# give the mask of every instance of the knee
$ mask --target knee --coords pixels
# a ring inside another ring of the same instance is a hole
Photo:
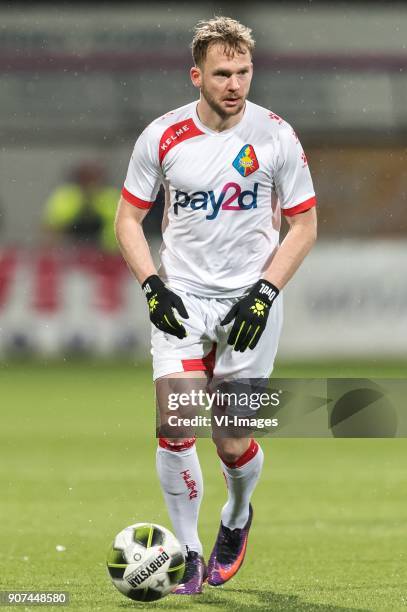
[[[250,439],[244,438],[213,438],[213,442],[215,443],[219,457],[227,464],[233,464],[246,452],[249,447],[251,442]]]

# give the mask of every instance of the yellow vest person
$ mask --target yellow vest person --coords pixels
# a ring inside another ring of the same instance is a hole
[[[103,169],[95,164],[83,164],[74,171],[73,176],[75,182],[63,184],[55,189],[46,202],[44,220],[46,227],[64,236],[71,243],[79,243],[83,246],[93,246],[109,252],[114,252],[118,250],[116,239],[114,233],[114,220],[117,204],[120,194],[118,189],[101,184]]]

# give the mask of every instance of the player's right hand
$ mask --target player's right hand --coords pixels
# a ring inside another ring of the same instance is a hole
[[[158,275],[152,275],[143,282],[142,287],[147,299],[149,310],[150,320],[159,330],[182,339],[187,335],[185,328],[175,317],[173,310],[175,308],[181,317],[185,318],[189,318],[188,313],[180,297],[167,288]]]

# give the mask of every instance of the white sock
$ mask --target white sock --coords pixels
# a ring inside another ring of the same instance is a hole
[[[262,450],[256,441],[252,440],[250,447],[236,463],[234,467],[227,465],[221,460],[221,467],[225,477],[228,490],[228,500],[222,509],[221,518],[223,525],[231,529],[239,528],[243,528],[247,521],[249,516],[249,503],[253,492],[259,479],[263,465],[264,455]]]
[[[198,519],[200,506],[203,495],[203,482],[201,468],[194,443],[189,449],[178,451],[169,450],[158,446],[156,460],[157,470],[165,501],[175,534],[182,546],[185,555],[188,549],[202,554],[202,545],[198,536]]]

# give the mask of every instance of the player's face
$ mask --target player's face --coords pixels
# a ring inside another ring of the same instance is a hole
[[[195,67],[196,74],[191,71],[193,83],[201,89],[201,94],[211,109],[224,119],[239,114],[243,109],[250,87],[253,69],[250,54],[247,50],[245,53],[226,54],[222,45],[213,44],[208,49],[206,58],[201,68]]]

